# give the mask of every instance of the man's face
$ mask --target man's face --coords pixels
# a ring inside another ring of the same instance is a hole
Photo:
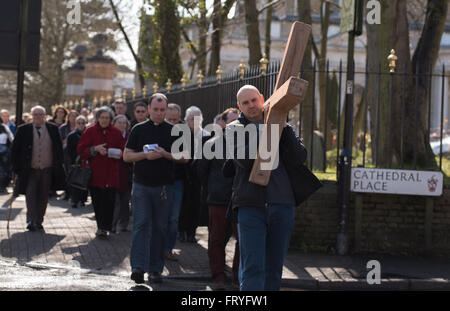
[[[135,118],[137,122],[142,122],[146,120],[148,116],[147,109],[145,107],[141,106],[137,106],[134,112]]]
[[[227,115],[227,122],[226,120],[227,124],[228,124],[234,121],[239,117],[237,113],[231,111],[231,113],[230,111]]]
[[[150,104],[149,105],[149,109],[150,119],[154,122],[159,124],[163,122],[165,117],[167,108],[167,104],[165,100],[158,98],[154,98]]]
[[[10,117],[8,112],[3,112],[2,114],[1,112],[1,117],[3,121],[4,124],[7,124],[9,120],[9,116]]]
[[[180,113],[175,109],[170,109],[172,110],[167,110],[166,117],[166,121],[174,125],[179,123],[180,121]]]
[[[40,127],[44,125],[45,121],[45,112],[41,109],[35,109],[32,113],[32,119],[35,126]]]
[[[199,121],[201,117],[200,118],[200,113],[196,112],[193,112],[186,120],[187,125],[188,125],[191,130],[191,131],[196,132],[199,127],[201,125],[198,121]],[[196,119],[197,117],[197,122],[195,122],[195,117]]]
[[[263,107],[264,103],[262,95],[258,91],[251,89],[245,89],[239,94],[238,99],[239,105],[238,103],[239,108],[243,113],[248,120],[253,121],[259,121],[263,119]]]
[[[120,103],[115,105],[115,111],[117,115],[125,115],[127,110],[127,106],[124,104]]]

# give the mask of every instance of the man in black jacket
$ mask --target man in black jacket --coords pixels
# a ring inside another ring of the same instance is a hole
[[[45,108],[40,106],[36,106],[31,109],[33,123],[24,124],[18,127],[16,133],[12,148],[12,159],[13,171],[19,177],[16,186],[19,194],[25,194],[26,198],[27,214],[27,229],[31,231],[39,230],[43,229],[42,224],[47,205],[49,191],[63,190],[65,187],[65,174],[63,166],[63,154],[62,143],[59,132],[58,127],[51,123],[45,122]]]
[[[226,279],[225,270],[225,258],[226,236],[228,229],[231,225],[226,216],[228,205],[231,197],[233,178],[224,176],[222,172],[222,168],[226,160],[225,149],[221,149],[224,151],[222,159],[216,158],[208,159],[204,157],[198,161],[197,172],[199,179],[206,183],[207,195],[206,202],[208,206],[209,214],[209,222],[208,226],[209,230],[208,249],[209,262],[212,278],[216,289],[225,289],[225,283]],[[239,111],[235,108],[229,108],[221,114],[220,119],[216,122],[224,131],[226,124],[237,119]],[[215,153],[217,144],[221,144],[225,146],[225,135],[217,135],[210,139],[205,143],[205,147]],[[239,245],[236,243],[233,265],[233,280],[237,285],[238,279],[239,255]],[[237,239],[237,227],[234,222],[232,226],[234,235]]]
[[[240,290],[279,290],[281,283],[283,264],[289,245],[290,237],[294,224],[295,207],[321,186],[317,178],[302,165],[306,161],[307,151],[290,126],[282,123],[279,128],[282,132],[279,147],[279,162],[277,167],[272,170],[268,186],[263,186],[249,182],[249,177],[254,161],[250,155],[251,142],[257,142],[259,137],[251,137],[247,135],[243,145],[238,140],[234,142],[234,162],[236,170],[233,186],[232,204],[238,215],[238,229],[240,249]],[[258,89],[253,86],[247,85],[240,89],[237,95],[238,105],[242,112],[239,119],[227,126],[227,136],[238,128],[254,127],[258,128],[264,125],[264,100]],[[245,147],[245,157],[240,159],[238,149]]]

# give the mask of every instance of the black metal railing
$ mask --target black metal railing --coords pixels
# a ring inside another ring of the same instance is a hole
[[[446,73],[444,65],[441,72],[432,71],[422,74],[407,73],[406,68],[390,74],[380,63],[375,71],[369,71],[367,63],[364,70],[355,72],[355,102],[358,113],[354,117],[353,166],[442,170],[444,161],[450,161],[450,134],[448,122],[450,111],[446,84],[450,75]],[[307,149],[309,153],[308,164],[311,169],[326,172],[335,172],[342,146],[345,85],[346,72],[343,67],[342,61],[335,63],[328,61],[320,68],[316,60],[310,70],[302,69],[301,78],[310,74],[309,88],[312,90],[306,100],[310,103],[310,116],[305,114],[305,102],[300,106],[295,114],[290,114],[289,120],[304,141],[308,141]],[[255,85],[267,99],[272,95],[281,62],[269,62],[266,71],[257,66],[248,68],[244,71],[237,71],[217,76],[206,77],[200,81],[172,85],[155,90],[166,95],[170,102],[177,103],[184,111],[193,104],[202,110],[205,124],[211,123],[216,115],[228,108],[237,106],[236,93],[245,84]],[[411,132],[406,127],[407,112],[411,110],[411,105],[417,108],[426,106],[426,109],[415,109],[416,113],[413,117],[419,125],[422,115],[426,114],[426,144],[433,145],[437,166],[422,167],[417,161],[418,149],[412,150],[412,160],[406,161],[411,158],[410,150],[404,150],[406,135]],[[145,94],[128,94],[125,99],[128,106],[128,113],[132,114],[134,104],[139,101],[147,101],[153,92]],[[420,105],[418,93],[419,85],[425,78],[427,82],[426,89],[426,105]],[[110,98],[106,101],[96,101],[94,106],[111,105],[114,100]],[[388,161],[382,161],[386,152],[390,155],[397,149],[397,156],[388,156]],[[304,123],[309,117],[310,129],[305,129]],[[84,106],[93,108],[93,102],[85,102]],[[406,98],[414,98],[414,103],[406,102]],[[317,118],[321,115],[326,117],[321,121]],[[322,92],[320,85],[322,73]],[[323,108],[325,113],[320,113]]]

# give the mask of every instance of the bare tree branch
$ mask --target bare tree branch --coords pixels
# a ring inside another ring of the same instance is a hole
[[[143,69],[142,62],[140,58],[135,52],[132,46],[128,36],[125,30],[119,17],[117,9],[112,0],[109,0],[110,5],[116,19],[118,25],[121,31],[130,50],[136,63],[140,83],[141,87],[145,87],[145,79],[143,75]]]
[[[280,4],[281,0],[277,0],[266,4],[266,5],[259,10],[258,11],[258,15],[262,14],[265,10],[271,7],[275,7],[276,5]]]

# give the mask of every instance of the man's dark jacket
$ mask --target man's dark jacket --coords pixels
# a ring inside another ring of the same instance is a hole
[[[12,148],[12,164],[14,173],[18,175],[18,180],[16,186],[16,190],[18,194],[25,194],[28,182],[28,178],[31,171],[32,152],[33,144],[33,122],[19,126],[16,130],[16,134]],[[47,122],[45,124],[52,142],[53,161],[52,170],[52,181],[51,190],[53,191],[65,189],[65,180],[66,178],[63,166],[63,152],[62,143],[58,127],[54,124]]]
[[[290,125],[287,125],[283,130],[279,144],[280,160],[284,165],[288,174],[297,206],[304,202],[308,197],[322,186],[321,182],[303,164],[306,160],[307,156],[307,152],[304,146],[299,139]],[[245,141],[246,159],[239,159],[235,156],[233,160],[236,168],[233,186],[232,203],[233,208],[246,207],[263,207],[267,206],[266,197],[266,187],[248,181],[253,165],[254,159],[248,159],[248,153],[249,141],[248,134]],[[229,124],[227,128],[234,125],[247,125],[251,122],[241,113],[240,117],[235,121]],[[235,141],[235,149],[236,147],[236,139]]]
[[[211,138],[205,144],[213,144],[210,148],[213,152],[215,149],[216,143],[221,143],[224,145],[222,159],[218,159],[214,158],[209,160],[205,158],[198,160],[197,171],[200,180],[207,185],[207,196],[206,201],[208,205],[214,205],[227,206],[231,198],[233,179],[232,177],[225,177],[222,171],[226,159],[225,140],[225,135]]]

